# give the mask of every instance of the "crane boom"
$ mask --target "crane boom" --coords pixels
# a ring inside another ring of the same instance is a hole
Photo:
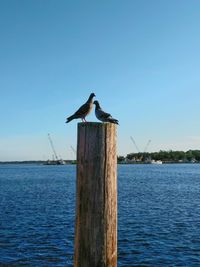
[[[130,136],[130,138],[132,141],[138,153],[140,152],[140,151],[137,145],[136,144],[136,143],[132,136]]]
[[[144,152],[146,152],[148,147],[149,147],[149,146],[151,142],[151,140],[148,140],[148,141],[144,149]]]
[[[54,147],[52,140],[50,136],[50,134],[48,134],[48,138],[52,149],[56,160],[59,160]]]
[[[76,151],[73,146],[70,146],[75,155],[76,157]]]

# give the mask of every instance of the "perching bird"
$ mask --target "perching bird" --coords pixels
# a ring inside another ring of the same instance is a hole
[[[91,93],[86,103],[81,106],[73,115],[67,118],[66,123],[70,122],[71,120],[80,118],[82,121],[86,122],[85,117],[91,112],[93,105],[93,97],[95,97],[95,94],[93,93]]]
[[[118,124],[118,120],[113,118],[111,115],[112,114],[107,113],[102,110],[98,101],[94,101],[95,107],[96,105],[95,110],[95,114],[97,118],[98,119],[103,122],[108,122]]]

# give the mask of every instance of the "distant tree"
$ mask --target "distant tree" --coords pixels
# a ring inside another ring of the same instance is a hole
[[[127,159],[131,160],[136,159],[134,160],[145,161],[146,159],[159,160],[160,160],[168,162],[177,162],[181,161],[185,162],[186,161],[190,161],[193,159],[197,160],[195,161],[200,161],[200,150],[190,150],[186,152],[182,151],[174,151],[170,150],[168,151],[160,150],[159,152],[145,153],[131,153],[126,156]]]
[[[192,154],[194,158],[198,161],[200,161],[200,150],[192,150]]]
[[[117,159],[118,163],[124,162],[125,161],[125,157],[123,156],[118,156]]]
[[[126,158],[129,160],[131,160],[138,154],[136,153],[129,153],[131,154],[127,154]]]
[[[198,161],[200,161],[200,150],[189,150],[186,152],[186,156],[187,160],[192,161],[190,160],[194,159]]]
[[[194,157],[192,150],[190,150],[185,153],[186,155],[186,159],[189,161],[191,161]]]

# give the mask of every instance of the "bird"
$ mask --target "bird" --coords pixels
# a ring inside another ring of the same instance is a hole
[[[118,120],[113,118],[111,115],[111,114],[104,112],[101,107],[98,101],[96,100],[94,101],[95,109],[95,114],[97,118],[98,119],[103,122],[108,122],[116,124],[118,124]]]
[[[70,116],[66,119],[66,123],[68,123],[74,119],[78,119],[79,117],[83,122],[87,122],[86,121],[85,117],[91,112],[93,105],[93,99],[95,96],[95,94],[93,93],[91,93],[88,99],[85,104],[82,105],[74,114]]]

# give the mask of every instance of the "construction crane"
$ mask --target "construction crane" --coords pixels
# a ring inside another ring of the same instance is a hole
[[[140,153],[141,152],[136,143],[132,136],[130,137],[138,153]],[[144,148],[143,152],[144,154],[147,150],[147,149],[149,146],[151,142],[151,140],[148,140],[148,141]]]
[[[59,161],[58,157],[53,144],[50,134],[48,134],[48,138],[52,149],[54,154],[55,159],[58,161]]]

